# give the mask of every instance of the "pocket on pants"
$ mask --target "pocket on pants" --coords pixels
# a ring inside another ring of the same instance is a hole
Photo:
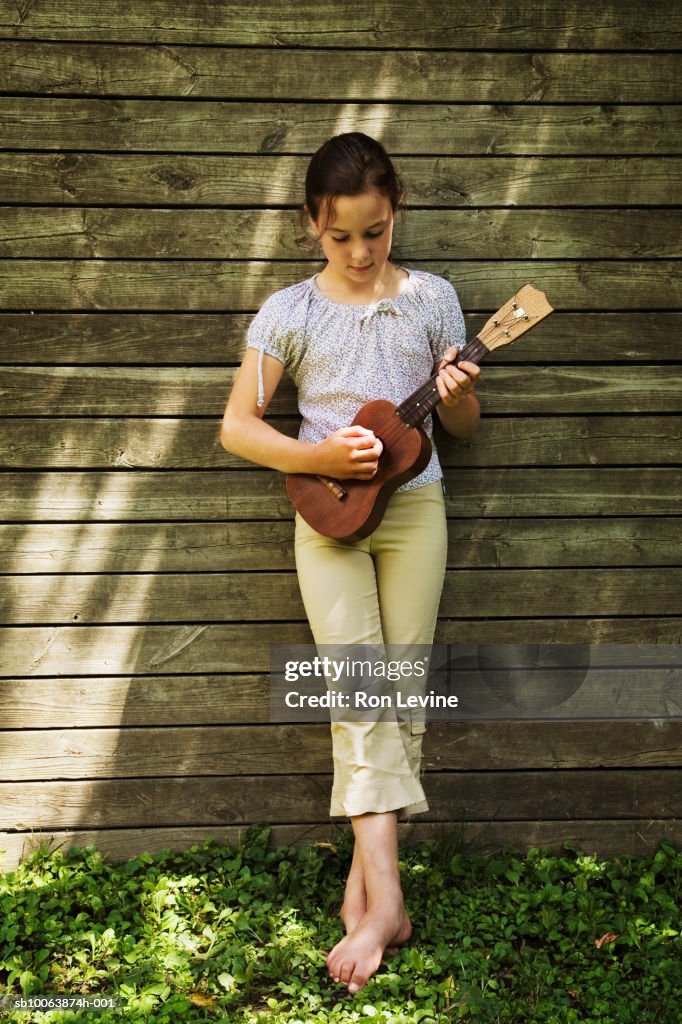
[[[415,774],[419,775],[421,759],[423,738],[427,727],[425,719],[416,716],[412,716],[410,722],[411,769]]]

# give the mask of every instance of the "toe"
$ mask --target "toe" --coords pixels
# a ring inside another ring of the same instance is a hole
[[[356,969],[353,973],[348,983],[348,988],[349,994],[353,995],[360,990],[365,987],[369,979],[369,978],[363,971]]]
[[[339,973],[339,979],[343,984],[351,984],[357,964],[354,960],[344,961],[344,962]]]

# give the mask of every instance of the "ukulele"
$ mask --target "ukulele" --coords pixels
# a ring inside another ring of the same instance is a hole
[[[287,493],[295,508],[309,525],[320,534],[344,542],[353,542],[368,536],[380,523],[391,495],[399,486],[420,474],[430,462],[432,446],[428,437],[420,425],[441,400],[435,382],[439,372],[435,372],[429,379],[398,406],[387,400],[372,400],[361,407],[352,423],[371,430],[383,445],[376,474],[371,480],[348,479],[340,480],[314,474],[288,474],[286,480]],[[461,361],[478,363],[493,350],[511,343],[538,323],[553,311],[544,294],[526,284],[488,320],[478,335],[444,365],[455,365]]]

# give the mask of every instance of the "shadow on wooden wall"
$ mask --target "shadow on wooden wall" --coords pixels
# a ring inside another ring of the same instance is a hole
[[[329,836],[330,747],[325,725],[271,725],[267,678],[269,643],[310,641],[293,570],[291,511],[278,475],[229,457],[218,444],[218,423],[253,313],[270,292],[312,274],[317,266],[297,214],[307,158],[326,136],[359,129],[382,139],[407,181],[409,210],[395,240],[401,261],[449,277],[460,294],[471,335],[518,286],[529,280],[545,291],[558,312],[530,338],[490,358],[480,392],[485,420],[471,443],[439,438],[448,484],[450,555],[437,639],[446,643],[680,643],[680,228],[679,11],[653,3],[587,3],[442,5],[380,1],[348,18],[339,4],[297,5],[295,17],[273,1],[246,19],[217,4],[208,25],[203,4],[152,5],[109,5],[93,28],[84,3],[57,15],[45,4],[2,17],[0,290],[3,386],[2,666],[0,670],[0,848],[11,866],[41,833],[59,844],[95,842],[116,857],[213,836],[232,839],[251,821],[271,821],[278,841]],[[680,721],[485,723],[432,727],[425,752],[431,812],[403,832],[421,838],[463,826],[467,840],[480,846],[556,844],[568,838],[603,852],[644,850],[664,835],[679,838]],[[294,392],[284,385],[272,407],[274,422],[288,433],[297,430]]]

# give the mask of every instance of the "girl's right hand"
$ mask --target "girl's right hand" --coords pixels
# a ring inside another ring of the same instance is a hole
[[[317,443],[320,464],[316,470],[320,475],[325,475],[338,479],[352,479],[371,480],[377,472],[379,458],[383,449],[382,442],[367,428],[357,425],[339,428],[322,441]]]

